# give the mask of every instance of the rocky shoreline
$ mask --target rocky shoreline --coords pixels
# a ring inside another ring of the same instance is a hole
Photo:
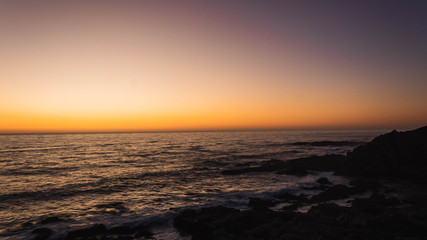
[[[320,192],[312,196],[296,195],[285,191],[267,199],[257,198],[250,198],[247,211],[220,206],[183,210],[174,219],[174,227],[183,235],[191,236],[192,240],[229,239],[293,239],[297,240],[314,239],[350,239],[397,239],[416,240],[427,239],[427,126],[413,131],[403,132],[394,131],[378,137],[368,143],[359,146],[346,155],[335,155],[315,156],[285,161],[270,160],[255,166],[249,165],[241,165],[222,171],[222,175],[233,175],[254,172],[272,172],[302,176],[314,172],[328,171],[349,178],[349,184],[333,184],[326,178],[320,178],[307,189]],[[103,224],[97,224],[91,227],[70,232],[63,239],[153,239],[153,235],[147,227],[143,225],[132,227],[118,227],[107,229]],[[36,240],[49,239],[52,233],[51,229],[41,228],[33,231]],[[333,203],[338,200],[346,201],[347,207]],[[316,144],[334,144],[329,141]],[[279,210],[271,210],[272,206]]]
[[[270,199],[263,199],[253,198],[249,200],[248,210],[241,211],[220,206],[184,211],[174,219],[174,226],[184,234],[191,234],[193,240],[202,239],[305,239],[427,239],[427,197],[425,185],[412,185],[412,197],[402,192],[401,198],[387,196],[391,192],[398,194],[400,189],[383,185],[377,180],[356,179],[350,182],[351,186],[342,185],[320,184],[318,188],[324,190],[310,198],[303,195],[294,195],[287,193],[275,196]],[[341,206],[330,202],[340,199],[345,199],[354,195],[369,192],[370,197],[352,199],[350,207]],[[284,203],[289,203],[277,211],[273,211],[269,208]],[[305,206],[312,206],[307,212],[296,211]],[[329,180],[322,178],[317,182],[325,182]],[[424,191],[420,194],[416,194],[417,191]]]
[[[251,172],[272,171],[282,174],[306,175],[310,171],[333,171],[338,175],[348,176],[351,180],[349,185],[332,185],[327,178],[317,179],[318,187],[313,187],[322,192],[309,198],[302,195],[282,194],[269,199],[251,198],[247,210],[241,211],[220,206],[184,211],[174,219],[174,226],[184,234],[191,234],[193,240],[227,239],[289,239],[294,240],[319,239],[397,239],[427,239],[427,126],[413,131],[403,132],[396,131],[377,137],[372,141],[355,149],[346,156],[340,155],[328,155],[290,160],[285,162],[274,160],[264,162],[260,166],[228,170],[221,172],[226,175]],[[350,207],[340,206],[330,201],[348,198],[361,193],[368,193],[370,197],[349,199]],[[273,211],[269,208],[282,203],[289,203],[277,211]],[[305,205],[311,205],[307,212],[296,211]],[[400,197],[387,197],[388,192]]]

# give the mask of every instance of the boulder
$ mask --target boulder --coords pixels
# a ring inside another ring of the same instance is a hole
[[[314,156],[303,158],[289,160],[285,162],[283,169],[279,170],[277,174],[284,174],[303,175],[307,174],[307,170],[314,171],[334,171],[338,169],[342,168],[343,164],[345,160],[345,156],[337,154],[327,154],[329,155],[318,156]]]
[[[290,202],[294,203],[295,202],[300,203],[304,203],[308,201],[307,197],[304,195],[303,194],[295,195],[285,191],[281,191],[283,192],[278,193],[273,196],[274,198],[279,199],[282,201],[286,202]]]
[[[65,221],[66,220],[56,216],[49,216],[51,217],[47,217],[43,219],[38,223],[43,224],[47,224],[57,222]]]
[[[331,183],[328,178],[324,177],[320,178],[316,181],[316,182],[322,185],[330,185]]]
[[[107,230],[106,235],[126,235],[133,234],[135,231],[136,230],[128,226],[117,226],[119,227],[114,227]]]
[[[310,202],[323,202],[333,200],[344,199],[350,197],[351,195],[364,193],[367,189],[366,188],[352,187],[348,187],[344,185],[340,184],[339,185],[335,185],[329,188],[325,191],[320,193],[317,195],[313,196],[310,200]]]
[[[42,240],[49,239],[50,235],[51,236],[53,232],[51,229],[47,228],[39,228],[32,231],[33,232],[31,233],[36,234],[36,235],[34,239],[37,240]]]
[[[291,145],[302,146],[336,146],[334,147],[341,146],[357,146],[363,144],[363,142],[347,141],[316,141],[312,142],[296,142],[291,144]]]
[[[369,198],[357,198],[352,201],[352,204],[353,208],[360,210],[362,212],[369,214],[376,215],[381,213],[387,208],[385,207],[395,206],[400,204],[399,200],[395,198],[387,198],[383,195],[377,194],[371,194],[373,195]]]
[[[340,175],[351,176],[389,177],[420,180],[426,182],[427,164],[427,126],[415,130],[404,132],[393,131],[389,133],[379,136],[370,142],[364,145],[358,147],[348,154],[342,168],[337,170],[336,174]]]
[[[249,198],[249,201],[248,206],[254,208],[266,208],[275,206],[278,202],[274,200],[270,199],[253,198]]]
[[[223,170],[221,173],[224,175],[234,175],[252,172],[267,172],[276,171],[281,169],[285,166],[285,162],[278,160],[273,160],[275,159],[271,160],[270,160],[262,162],[259,167],[251,167],[239,169],[235,169]]]
[[[91,227],[82,229],[75,230],[68,233],[67,239],[76,239],[83,238],[83,239],[106,233],[107,229],[106,229],[105,225],[101,224],[96,224]]]

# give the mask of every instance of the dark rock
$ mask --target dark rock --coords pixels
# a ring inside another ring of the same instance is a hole
[[[289,165],[285,168],[278,171],[277,174],[286,174],[291,175],[304,176],[308,174],[306,166],[298,164],[297,163],[297,162],[292,163],[294,164],[287,164]]]
[[[426,229],[419,226],[409,219],[407,215],[396,212],[387,212],[387,214],[384,214],[379,217],[374,218],[367,223],[367,227],[375,231],[393,232],[395,235],[400,234],[407,232],[424,232],[426,235]]]
[[[262,239],[329,239],[334,240],[347,239],[351,240],[364,239],[424,239],[427,233],[426,227],[427,223],[418,217],[416,221],[410,218],[415,218],[397,209],[392,208],[378,214],[374,214],[366,213],[355,207],[344,207],[329,203],[313,206],[308,213],[297,213],[286,209],[277,213],[266,208],[241,211],[228,209],[223,207],[219,207],[218,212],[224,212],[224,214],[215,214],[215,208],[202,209],[201,211],[192,211],[178,215],[175,221],[184,214],[191,217],[191,227],[185,230],[191,234],[193,240],[206,240],[221,239],[225,240]],[[377,198],[382,199],[382,195],[373,195],[373,199]]]
[[[203,208],[199,213],[194,210],[184,210],[181,214],[174,218],[174,226],[182,232],[182,233],[201,234],[205,231],[209,230],[209,227],[205,223],[213,221],[218,218],[227,218],[225,217],[241,212],[238,210],[221,206],[217,206],[215,207]]]
[[[274,195],[273,197],[279,199],[283,201],[290,202],[294,202],[303,203],[308,201],[307,197],[303,194],[295,195],[284,191]]]
[[[388,199],[383,195],[374,194],[369,198],[357,198],[352,201],[352,207],[366,213],[375,215],[384,212],[385,208],[391,206],[395,206],[401,203],[400,202],[399,200],[395,198],[388,198]]]
[[[278,160],[269,160],[261,163],[260,166],[256,167],[250,167],[241,169],[237,169],[223,170],[221,173],[224,175],[233,175],[246,173],[253,172],[267,172],[276,171],[283,168],[285,164],[285,162]]]
[[[345,159],[345,155],[329,154],[331,155],[317,156],[311,156],[311,157],[295,159],[286,161],[283,169],[277,172],[280,174],[288,174],[303,175],[307,174],[307,170],[314,171],[334,171],[342,167]]]
[[[331,184],[331,183],[328,178],[324,177],[323,178],[319,178],[316,182],[323,185],[327,184]]]
[[[142,237],[147,238],[151,238],[153,237],[153,233],[147,229],[140,229],[138,230],[137,230],[134,236],[137,238],[141,238]]]
[[[326,224],[335,224],[341,227],[360,228],[366,226],[368,219],[363,214],[358,211],[351,208],[339,206],[333,203],[324,203],[313,207],[309,210],[308,214],[314,217],[319,221]]]
[[[40,223],[41,224],[47,224],[56,222],[65,221],[64,219],[54,216],[50,216],[52,217],[47,217],[41,220]]]
[[[379,183],[378,180],[366,179],[357,179],[349,182],[349,184],[355,187],[359,188],[363,188],[374,191],[378,191],[382,186],[383,185]]]
[[[236,164],[236,167],[246,167],[251,166],[256,164],[257,163],[252,161],[250,162]]]
[[[147,230],[148,229],[147,226],[144,225],[144,224],[140,224],[134,227],[133,228],[133,229],[135,232],[143,230]]]
[[[109,235],[127,235],[132,234],[136,231],[134,229],[128,226],[118,226],[120,227],[115,227],[108,229],[108,230],[106,234]]]
[[[318,217],[327,217],[333,219],[335,219],[337,214],[341,214],[341,212],[346,211],[348,211],[348,208],[339,206],[337,204],[333,203],[323,203],[325,204],[320,204],[312,207],[308,212],[309,215],[312,215]]]
[[[357,148],[345,158],[341,155],[316,156],[282,162],[268,161],[258,167],[254,167],[237,170],[243,172],[266,171],[274,171],[280,167],[279,173],[304,174],[308,171],[335,171],[359,178],[350,182],[350,186],[342,185],[331,186],[328,179],[318,179],[319,189],[325,191],[308,199],[302,195],[297,196],[287,192],[276,194],[272,200],[254,198],[250,199],[251,209],[243,211],[220,206],[202,209],[198,211],[188,210],[181,213],[174,219],[174,226],[181,232],[191,234],[193,240],[207,240],[220,239],[224,240],[277,239],[311,239],[346,240],[427,239],[427,194],[425,194],[425,182],[420,181],[427,178],[427,172],[425,136],[427,132],[427,127],[404,133],[393,132],[376,138],[372,142]],[[345,207],[330,203],[323,203],[332,200],[344,199],[356,194],[364,193],[369,190],[374,193],[368,198],[353,199],[351,207]],[[397,198],[388,198],[378,192],[384,192],[387,188],[380,181],[394,188],[397,196],[401,197],[404,205]],[[267,208],[277,202],[286,202],[291,204],[276,212]],[[312,205],[322,203],[312,207],[307,213],[299,213],[294,211],[305,204]],[[392,183],[392,179],[418,180],[416,181],[399,181],[397,185]]]
[[[355,146],[363,144],[363,142],[345,141],[316,141],[314,142],[296,142],[291,144],[291,145],[304,146]]]
[[[311,191],[315,190],[315,191],[319,190],[324,191],[328,189],[329,187],[330,186],[320,185],[318,186],[302,187],[302,189],[307,190],[311,190]]]
[[[393,131],[378,137],[366,144],[358,147],[348,154],[345,163],[342,168],[335,172],[336,174],[349,176],[396,177],[400,179],[404,178],[427,182],[427,126],[415,130],[404,132]]]
[[[363,188],[353,187],[348,187],[344,185],[341,184],[330,187],[326,191],[322,192],[317,195],[313,196],[310,200],[310,202],[322,202],[347,198],[351,196],[351,195],[364,193],[367,189]]]
[[[92,237],[98,235],[100,235],[106,233],[107,229],[106,229],[105,225],[101,224],[96,224],[89,228],[80,229],[69,232],[67,239],[85,238]]]
[[[251,167],[240,169],[235,169],[225,170],[220,173],[227,175],[233,175],[246,173],[253,172],[264,172],[279,171],[276,173],[283,174],[302,175],[306,175],[308,170],[313,171],[334,171],[341,168],[343,164],[345,157],[344,155],[331,154],[331,155],[318,156],[314,156],[303,158],[289,160],[285,162],[278,160],[271,160],[263,162],[259,167]]]
[[[298,203],[294,203],[296,204],[292,204],[287,206],[284,206],[280,209],[283,211],[294,211],[298,209],[298,208],[302,206],[302,204]]]
[[[178,215],[178,216],[174,218],[174,224],[173,222],[174,227],[181,231],[183,233],[191,233],[194,226],[198,222],[197,219],[198,215],[195,210],[189,209],[191,210],[185,210]]]
[[[25,228],[30,227],[34,224],[33,223],[32,221],[28,221],[23,223],[22,224],[21,226]]]
[[[247,233],[247,232],[257,228],[259,228],[277,218],[281,214],[267,209],[256,209],[241,212],[235,209],[226,208],[219,206],[220,207],[204,208],[199,212],[193,211],[185,211],[179,215],[174,220],[174,225],[182,232],[186,232],[191,234],[193,240],[204,239],[202,240],[217,239],[251,239]],[[185,219],[185,224],[181,221]],[[266,228],[271,230],[271,227]],[[253,236],[253,232],[250,236]]]
[[[269,223],[280,215],[279,213],[268,209],[255,209],[253,210],[243,211],[236,214],[230,215],[227,220],[220,223],[223,225],[225,230],[240,236],[246,231],[254,228],[260,225],[267,224]]]
[[[270,160],[262,162],[260,168],[268,170],[276,170],[284,167],[286,163],[280,160],[276,160],[272,159],[273,160]]]
[[[118,236],[117,240],[134,240],[134,237],[132,236]]]
[[[266,208],[274,206],[278,203],[277,201],[270,199],[253,198],[249,198],[249,202],[248,206],[254,208]]]
[[[47,228],[39,228],[32,231],[33,232],[31,233],[36,234],[36,235],[34,239],[37,240],[42,240],[49,239],[50,235],[51,236],[53,232],[51,229]]]

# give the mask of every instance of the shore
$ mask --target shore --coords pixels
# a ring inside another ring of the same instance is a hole
[[[350,184],[334,184],[327,178],[318,178],[308,190],[318,193],[310,196],[283,191],[270,198],[250,198],[247,211],[220,206],[183,210],[174,219],[174,227],[183,235],[195,240],[202,239],[316,239],[427,239],[427,126],[413,131],[403,132],[392,132],[378,137],[366,144],[361,145],[346,155],[334,155],[316,156],[285,161],[269,160],[255,166],[239,166],[222,171],[224,175],[246,174],[252,172],[274,172],[278,174],[288,174],[300,176],[325,171],[348,178]],[[63,239],[154,239],[151,230],[145,225],[116,227],[108,229],[101,223],[90,227],[69,232]],[[47,228],[41,228],[33,231],[35,239],[49,239],[53,231]],[[56,221],[56,218],[45,221]]]

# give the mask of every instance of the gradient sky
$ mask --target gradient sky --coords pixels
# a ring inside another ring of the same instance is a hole
[[[396,128],[421,126],[427,124],[427,1],[180,1],[36,1],[2,0],[0,4],[0,132],[102,131],[267,128],[331,128],[375,127]]]

